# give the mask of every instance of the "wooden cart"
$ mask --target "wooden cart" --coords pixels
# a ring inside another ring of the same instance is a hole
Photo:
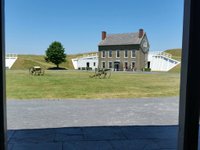
[[[110,78],[111,74],[111,69],[101,68],[96,68],[95,70],[95,74],[90,76],[92,78],[96,77],[95,78],[97,77],[101,79]]]
[[[34,66],[30,68],[29,69],[29,74],[32,75],[36,75],[41,76],[39,75],[44,75],[44,69],[39,66]]]

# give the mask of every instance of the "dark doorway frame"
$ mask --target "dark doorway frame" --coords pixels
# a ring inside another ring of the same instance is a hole
[[[183,32],[182,51],[181,80],[180,93],[179,116],[179,123],[178,146],[178,150],[198,150],[198,141],[199,119],[200,97],[200,91],[199,93],[200,85],[200,72],[197,68],[200,64],[199,60],[200,52],[200,44],[199,46],[200,38],[200,21],[199,17],[200,13],[200,0],[185,0],[184,5],[184,13]]]
[[[1,31],[0,30],[1,35],[0,48],[0,62],[1,60],[0,69],[0,149],[2,150],[6,150],[7,148],[7,138],[6,133],[7,127],[6,110],[6,102],[5,79],[5,25],[4,27],[5,23],[4,18],[5,17],[4,12],[4,4],[5,6],[4,0],[1,0],[0,3],[0,16],[1,21],[0,25]]]
[[[120,62],[116,61],[118,62],[114,62],[114,71],[119,71],[120,69]]]
[[[200,0],[185,0],[184,5],[184,20],[183,27],[184,25],[183,34],[182,58],[181,81],[179,117],[179,125],[178,146],[178,150],[198,150],[198,137],[199,123],[200,91],[199,93],[200,85],[200,73],[197,66],[200,66],[200,61],[198,60],[200,55],[200,45],[198,44],[200,40],[200,22],[199,18],[200,10]],[[1,48],[0,53],[0,62],[1,60],[0,69],[0,150],[7,150],[7,141],[6,132],[7,128],[6,109],[5,73],[5,29],[4,24],[5,26],[4,16],[5,18],[4,11],[4,0],[0,0],[0,16],[1,21],[0,25],[1,29],[1,39],[0,44]]]
[[[88,61],[86,64],[87,69],[88,68],[90,67],[90,63]]]
[[[148,61],[147,64],[147,68],[150,68],[150,61]]]

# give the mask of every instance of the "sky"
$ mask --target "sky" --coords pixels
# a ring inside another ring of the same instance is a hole
[[[183,0],[5,0],[5,17],[6,53],[27,54],[37,54],[35,55],[45,54],[46,50],[53,41],[60,41],[65,49],[66,54],[73,54],[98,51],[98,45],[101,40],[101,32],[105,30],[108,34],[136,32],[142,27],[147,34],[150,45],[150,51],[164,50],[174,48],[181,48],[182,44],[183,8]]]

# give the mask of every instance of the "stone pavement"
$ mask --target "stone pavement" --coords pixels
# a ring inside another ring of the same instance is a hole
[[[175,150],[176,148],[178,127],[177,129],[178,117],[178,97],[171,97],[169,98],[154,98],[132,99],[93,100],[22,100],[10,100],[7,102],[8,132],[8,136],[9,150],[161,150]]]
[[[9,150],[175,150],[177,146],[177,126],[111,126],[107,127],[73,127],[63,128],[45,129],[23,130],[10,130],[8,144],[9,142]]]

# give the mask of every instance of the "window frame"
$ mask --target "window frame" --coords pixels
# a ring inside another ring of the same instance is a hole
[[[131,58],[135,58],[136,58],[136,50],[134,49],[132,50],[131,51]],[[134,50],[134,55],[135,53],[134,57],[133,56],[133,52]]]
[[[112,50],[108,50],[108,58],[112,58],[113,54],[112,55],[113,51]],[[112,53],[110,53],[110,52],[111,52]],[[111,57],[110,55],[111,54]]]
[[[106,68],[106,62],[104,61],[101,62],[102,68]],[[105,67],[103,67],[103,64],[105,64]]]
[[[116,58],[119,58],[120,58],[120,50],[116,50]],[[119,53],[119,57],[118,56],[118,51]]]
[[[126,69],[128,69],[129,68],[129,64],[128,61],[124,61],[124,68]],[[126,68],[126,64],[127,64],[127,68]]]
[[[128,58],[128,50],[124,50],[124,58],[127,58]],[[126,51],[127,53],[127,57],[126,56]]]
[[[108,68],[111,69],[113,68],[113,62],[112,61],[108,61]],[[111,66],[110,68],[110,64],[111,62]]]
[[[106,58],[106,51],[104,50],[102,51],[101,52],[101,58]]]

